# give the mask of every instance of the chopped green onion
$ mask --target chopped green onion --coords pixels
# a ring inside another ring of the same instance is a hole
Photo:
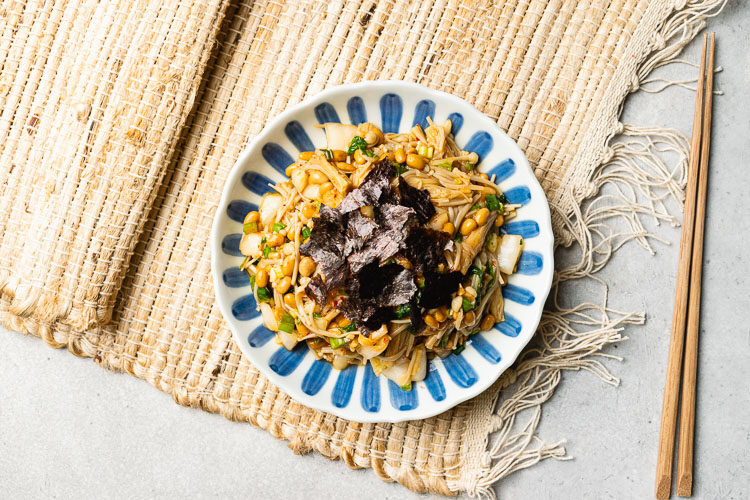
[[[263,249],[263,257],[267,259],[271,251],[271,247],[267,245],[265,245]]]
[[[396,307],[396,309],[395,314],[397,319],[402,319],[408,316],[409,316],[411,310],[409,304],[403,304]]]
[[[249,276],[250,285],[251,289],[255,287],[255,275],[250,275],[252,276]]]
[[[363,154],[370,157],[378,157],[378,155],[371,151],[364,149],[362,150]]]
[[[443,337],[440,342],[440,347],[446,347],[449,341],[449,335],[447,335]]]
[[[412,385],[411,381],[406,384],[399,387],[405,391],[411,391],[412,387]]]
[[[349,146],[347,150],[347,154],[351,156],[359,149],[364,151],[367,147],[367,143],[363,137],[359,136],[354,136],[351,141]]]
[[[257,222],[249,222],[251,223],[247,223],[243,224],[243,233],[246,234],[254,233],[258,231],[258,229]]]
[[[329,338],[329,342],[332,349],[337,349],[341,347],[345,344],[346,344],[348,340],[343,338]]]
[[[473,309],[474,307],[474,303],[465,298],[462,297],[462,308],[464,312],[466,312]]]
[[[329,149],[320,149],[320,150],[324,155],[327,160],[332,160],[333,158],[333,152]]]
[[[469,161],[465,161],[464,166],[469,171],[474,169],[474,165],[470,162]]]
[[[452,240],[457,243],[461,243],[463,240],[462,235],[459,234]]]
[[[502,206],[498,199],[497,195],[491,194],[490,195],[486,195],[485,198],[486,204],[488,209],[493,211],[500,210]]]
[[[261,242],[261,244],[263,244],[267,242],[267,240],[265,236],[263,236]]]
[[[520,238],[519,241],[519,245],[523,245],[524,243],[523,238]]]
[[[351,332],[356,330],[357,328],[356,324],[353,322],[352,322],[347,325],[343,327],[339,327],[339,331],[340,330],[343,332]]]
[[[317,319],[322,318],[322,315],[316,312],[313,312],[312,316]]]
[[[417,278],[417,284],[419,288],[424,288],[425,286],[425,278],[422,276]]]
[[[278,329],[287,333],[291,333],[294,331],[295,325],[294,317],[289,314],[285,312],[283,312],[279,324]]]
[[[453,353],[453,354],[457,355],[464,351],[465,347],[465,345],[461,345],[452,351]]]
[[[438,164],[439,167],[452,171],[452,162],[450,161],[445,161]]]
[[[272,228],[272,232],[277,233],[281,230],[287,227],[286,226],[286,225],[280,222],[278,223],[273,224]]]
[[[400,175],[404,173],[408,170],[407,167],[402,164],[395,164],[397,175]]]
[[[479,209],[480,208],[482,207],[478,204],[473,205],[470,209],[470,211],[474,211]]]
[[[308,239],[309,238],[311,234],[311,230],[309,227],[305,226],[302,230],[301,233],[303,240],[303,241]]]
[[[270,291],[267,287],[258,287],[257,292],[258,299],[262,302],[266,302],[271,301],[272,297],[272,295]]]
[[[384,265],[388,265],[396,263],[394,258],[389,258],[384,264]]]
[[[475,274],[473,275],[481,276],[484,272],[484,270],[480,267],[473,265],[471,265],[469,269],[469,274]]]

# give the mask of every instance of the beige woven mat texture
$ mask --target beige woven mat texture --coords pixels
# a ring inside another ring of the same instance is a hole
[[[551,395],[563,369],[599,368],[585,358],[616,338],[617,329],[605,324],[590,337],[578,337],[571,320],[552,309],[543,320],[536,345],[492,388],[474,400],[434,418],[398,424],[358,424],[302,407],[269,383],[240,354],[214,303],[207,238],[225,178],[242,149],[278,112],[331,85],[369,79],[406,79],[461,96],[497,121],[523,147],[551,201],[558,241],[568,243],[585,238],[578,204],[596,192],[596,169],[604,159],[608,138],[619,130],[618,109],[637,75],[638,66],[652,50],[664,49],[665,22],[677,6],[684,12],[704,3],[639,0],[509,0],[504,2],[440,0],[421,2],[354,0],[259,1],[230,4],[193,109],[178,142],[177,137],[219,10],[218,4],[164,2],[143,4],[86,2],[31,9],[37,19],[20,18],[5,25],[0,55],[3,59],[0,181],[6,187],[0,199],[4,213],[0,258],[3,290],[0,319],[12,329],[40,335],[49,343],[92,358],[107,368],[126,371],[173,395],[177,402],[253,423],[288,441],[295,452],[315,451],[355,467],[371,467],[383,480],[395,480],[418,492],[491,494],[493,481],[545,457],[565,454],[559,446],[535,445],[540,405]],[[89,306],[105,321],[122,271],[127,268],[110,323],[97,326],[83,311]],[[522,432],[511,431],[517,414],[531,407],[537,411]],[[67,314],[49,317],[37,308],[50,296]],[[26,299],[20,312],[18,289],[40,290],[38,302]],[[146,223],[128,266],[128,251],[141,222]],[[87,95],[90,108],[73,104]],[[585,316],[585,306],[571,313]],[[82,120],[74,111],[89,113]]]
[[[14,315],[43,322],[60,321],[80,331],[109,321],[120,285],[139,234],[195,98],[225,7],[224,0],[166,1],[31,0],[26,2],[2,2],[0,14],[0,145],[0,182],[0,292]]]

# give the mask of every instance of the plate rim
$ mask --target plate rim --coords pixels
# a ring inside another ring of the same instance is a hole
[[[221,197],[214,213],[209,237],[211,252],[211,269],[215,301],[241,352],[255,368],[259,370],[269,381],[295,401],[310,408],[359,423],[373,423],[382,422],[395,423],[433,417],[481,394],[489,388],[512,366],[535,335],[544,311],[544,305],[550,293],[554,274],[554,237],[548,200],[523,151],[513,139],[494,121],[467,101],[455,95],[412,82],[397,80],[370,80],[334,86],[310,96],[286,109],[267,122],[259,134],[246,145],[231,168],[223,185]],[[330,403],[322,404],[317,394],[312,396],[306,394],[299,388],[285,382],[289,379],[254,361],[254,356],[244,344],[243,338],[235,325],[229,304],[219,299],[219,289],[222,285],[222,271],[217,264],[221,250],[221,236],[219,232],[223,210],[229,202],[231,188],[240,180],[243,170],[242,166],[248,163],[253,153],[265,143],[268,136],[300,112],[323,102],[331,96],[351,94],[361,88],[375,88],[398,93],[399,89],[426,93],[425,97],[436,96],[443,100],[451,101],[474,111],[482,127],[490,128],[508,139],[518,151],[523,162],[516,167],[525,169],[531,177],[526,186],[532,191],[532,196],[540,196],[544,206],[544,213],[533,219],[541,226],[539,235],[548,237],[544,259],[549,258],[550,267],[544,266],[542,271],[544,282],[543,293],[535,293],[541,304],[539,315],[528,323],[531,333],[528,338],[518,344],[518,348],[502,355],[510,359],[508,366],[496,374],[479,378],[475,384],[457,393],[458,397],[448,398],[433,405],[419,405],[412,410],[383,412],[390,407],[384,406],[377,412],[369,413],[363,410],[356,411],[357,415],[353,416],[344,411],[352,405],[339,408]]]

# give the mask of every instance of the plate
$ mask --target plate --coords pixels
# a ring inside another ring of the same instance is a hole
[[[394,81],[371,81],[333,87],[290,108],[271,121],[240,155],[226,182],[214,220],[211,234],[212,268],[216,300],[243,354],[274,384],[301,404],[357,422],[397,422],[434,416],[484,391],[514,362],[537,328],[553,277],[553,238],[549,208],[544,193],[520,148],[490,119],[460,98],[413,83]],[[261,196],[270,189],[267,184],[285,180],[284,172],[299,152],[325,147],[325,134],[316,124],[331,122],[359,123],[370,120],[385,132],[406,131],[418,122],[425,127],[427,115],[439,122],[451,118],[457,144],[465,150],[476,152],[480,158],[479,169],[495,177],[510,202],[523,204],[516,218],[503,226],[504,232],[523,235],[525,246],[518,267],[503,290],[505,301],[505,321],[495,325],[494,329],[472,336],[461,353],[429,361],[427,379],[414,384],[411,391],[405,391],[385,377],[375,375],[371,366],[351,366],[342,371],[334,370],[329,363],[316,359],[303,341],[290,352],[275,342],[275,334],[264,328],[249,286],[248,275],[237,268],[244,258],[239,251],[243,219],[248,211],[257,209]]]

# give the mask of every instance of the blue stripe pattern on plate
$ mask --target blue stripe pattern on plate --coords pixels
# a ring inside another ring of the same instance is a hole
[[[496,183],[504,180],[508,178],[515,173],[516,169],[515,161],[509,158],[504,160],[494,167],[487,172],[489,176],[496,175],[495,181]]]
[[[511,337],[517,337],[521,331],[522,327],[521,323],[517,319],[505,312],[504,314],[505,320],[502,322],[495,325],[495,328],[505,335]]]
[[[254,210],[258,210],[258,205],[246,201],[240,200],[232,200],[228,205],[226,211],[229,218],[237,222],[243,223],[245,217],[249,212]]]
[[[385,133],[397,133],[399,130],[402,114],[403,105],[400,96],[392,93],[389,93],[382,96],[380,100],[380,104],[382,131]]]
[[[302,382],[301,388],[304,393],[312,396],[318,393],[328,379],[331,369],[331,364],[322,360],[315,360],[306,374]]]
[[[273,338],[275,337],[275,333],[269,330],[262,324],[256,327],[248,336],[248,342],[251,347],[256,348],[262,347],[264,345]]]
[[[458,133],[462,127],[464,121],[463,116],[459,113],[454,112],[449,115],[448,118],[452,122],[452,126],[451,130],[454,136],[458,134]]]
[[[438,370],[434,366],[429,366],[427,376],[424,381],[426,386],[432,397],[436,401],[441,401],[445,399],[446,395],[446,391]]]
[[[294,162],[293,158],[279,145],[275,143],[265,143],[261,150],[261,153],[264,159],[277,171],[282,174],[284,174],[287,167]]]
[[[225,254],[233,256],[241,257],[243,256],[239,249],[239,245],[243,234],[238,233],[234,233],[228,235],[223,238],[221,246],[222,246],[222,250]]]
[[[322,124],[329,122],[340,123],[339,117],[336,111],[333,106],[329,103],[325,102],[320,104],[314,108],[314,113],[318,122]]]
[[[273,371],[282,376],[286,376],[292,373],[301,363],[308,351],[308,348],[306,342],[299,342],[290,352],[283,346],[278,349],[269,359],[269,366]]]
[[[479,131],[474,133],[467,143],[462,149],[471,152],[475,152],[479,157],[480,164],[482,160],[493,147],[493,140],[489,133],[483,131]]]
[[[529,220],[522,221],[514,221],[504,224],[500,228],[500,234],[508,234],[519,235],[524,238],[532,238],[540,234],[539,226],[535,221]]]
[[[235,300],[232,305],[231,308],[232,313],[235,318],[240,321],[245,321],[250,320],[258,316],[260,313],[256,310],[257,306],[255,299],[252,295],[246,295]]]
[[[415,108],[415,113],[413,122],[412,127],[418,124],[424,128],[426,128],[429,124],[426,119],[428,116],[432,118],[435,114],[435,104],[433,100],[425,99],[418,102]]]
[[[227,287],[234,288],[239,288],[245,286],[249,286],[250,282],[249,277],[246,271],[239,269],[239,267],[231,267],[224,270],[222,276],[224,282]]]
[[[346,407],[349,403],[352,393],[357,371],[357,366],[351,365],[344,370],[340,372],[332,393],[331,398],[332,404],[338,408]]]
[[[532,292],[524,288],[509,283],[502,287],[502,294],[505,299],[524,305],[530,305],[534,302],[535,298]]]
[[[303,127],[299,121],[294,120],[286,124],[284,130],[285,134],[292,144],[300,151],[314,151],[314,145]]]
[[[364,103],[361,97],[356,96],[349,99],[346,105],[350,120],[351,123],[357,125],[367,121],[366,112],[365,108]]]
[[[361,396],[361,405],[364,410],[372,413],[380,410],[380,382],[379,377],[375,375],[372,367],[369,362],[364,368],[364,373]]]
[[[403,411],[411,410],[418,406],[418,396],[416,388],[412,387],[411,391],[406,391],[399,386],[394,381],[389,380],[388,382],[390,397],[390,401],[393,408]]]
[[[492,364],[496,364],[501,360],[501,356],[498,350],[491,344],[487,340],[484,336],[486,334],[476,334],[471,337],[470,344],[478,351],[480,355]]]
[[[241,181],[244,187],[256,195],[261,196],[271,190],[269,183],[273,183],[269,178],[261,174],[254,172],[245,172],[242,176]]]
[[[531,251],[524,251],[519,260],[517,266],[517,272],[526,275],[535,275],[540,273],[543,267],[543,258],[541,254]]]
[[[468,362],[460,355],[451,354],[442,359],[443,364],[452,380],[461,387],[468,388],[477,382],[478,378],[477,374]]]
[[[529,188],[525,186],[518,186],[504,192],[508,203],[525,205],[531,198],[531,196]]]

